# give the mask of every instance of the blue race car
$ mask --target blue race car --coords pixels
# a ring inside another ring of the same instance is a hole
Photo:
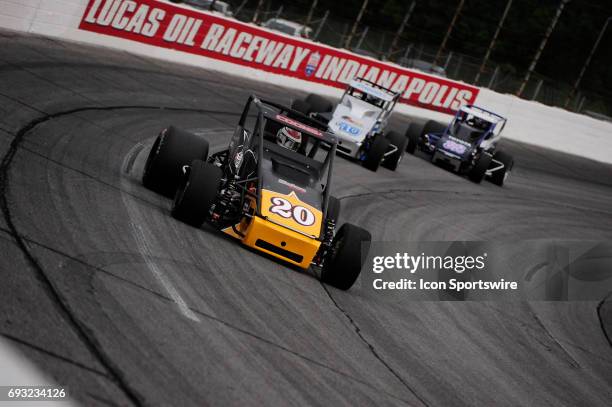
[[[476,106],[470,105],[462,106],[448,126],[432,120],[426,122],[422,129],[411,127],[408,133],[409,140],[407,148],[408,153],[414,154],[417,149],[427,154],[433,163],[447,168],[459,174],[466,174],[471,181],[479,184],[485,177],[497,185],[501,186],[506,182],[514,164],[512,156],[502,151],[497,150],[497,145],[501,137],[501,133],[507,121],[504,117]]]

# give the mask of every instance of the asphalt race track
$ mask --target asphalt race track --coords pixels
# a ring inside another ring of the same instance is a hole
[[[483,303],[380,301],[379,294],[358,287],[346,293],[322,285],[314,273],[302,273],[263,257],[212,231],[194,229],[169,217],[170,201],[143,188],[139,181],[148,148],[161,128],[171,123],[208,135],[213,148],[223,148],[249,93],[288,103],[301,93],[276,86],[139,57],[127,53],[0,31],[0,155],[4,157],[0,171],[3,216],[0,220],[0,333],[58,383],[67,385],[84,405],[221,405],[604,406],[612,399],[612,348],[603,330],[611,307],[597,302],[549,303]],[[335,194],[342,200],[342,219],[369,228],[375,240],[431,240],[612,239],[612,166],[505,141],[516,158],[515,170],[504,189],[487,182],[478,186],[415,157],[406,156],[396,174],[382,168],[376,175],[343,159],[335,160]],[[407,119],[397,117],[395,125],[402,130]],[[598,315],[597,305],[607,313],[605,318]]]

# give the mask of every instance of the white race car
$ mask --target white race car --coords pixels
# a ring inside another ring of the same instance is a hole
[[[338,138],[337,152],[357,160],[370,170],[376,171],[380,165],[393,171],[398,167],[408,143],[408,139],[405,135],[392,131],[385,132],[391,114],[399,98],[400,94],[364,79],[356,78],[350,83],[340,101],[334,109],[332,103],[319,95],[309,94],[305,100],[297,100],[292,104],[294,109],[310,115],[319,120],[327,123],[329,128]]]

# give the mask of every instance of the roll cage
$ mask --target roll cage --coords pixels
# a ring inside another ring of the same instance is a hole
[[[390,115],[394,108],[400,97],[400,93],[392,91],[392,90],[367,79],[361,78],[354,78],[347,87],[341,99],[340,98],[342,104],[347,94],[356,97],[353,94],[353,90],[357,90],[365,95],[369,95],[374,97],[383,101],[382,107],[372,103],[372,105],[382,110],[375,121],[380,122],[386,119]],[[364,97],[359,99],[364,100]]]
[[[336,151],[336,137],[327,131],[326,125],[302,113],[273,102],[260,99],[256,95],[251,95],[246,104],[234,133],[228,149],[211,156],[210,161],[220,162],[227,184],[241,195],[238,208],[243,208],[245,197],[249,196],[256,201],[255,212],[246,216],[257,216],[264,218],[261,213],[262,189],[263,185],[262,164],[264,160],[264,144],[274,142],[271,137],[279,127],[288,127],[300,132],[303,138],[302,145],[310,144],[311,149],[302,153],[291,151],[283,148],[282,156],[291,158],[295,170],[300,171],[299,165],[308,166],[307,162],[312,163],[317,161],[320,165],[317,172],[311,172],[318,175],[317,183],[322,181],[323,206],[322,211],[323,219],[327,218],[333,161]],[[322,163],[314,157],[319,150],[327,150],[325,158]],[[255,123],[251,129],[244,128],[249,118],[255,118]],[[322,222],[321,230],[316,240],[322,240],[326,222]],[[231,219],[226,222],[233,226],[239,219]],[[243,217],[244,213],[238,213],[237,218]],[[328,149],[318,149],[322,145]],[[253,185],[258,186],[253,192]],[[252,174],[256,168],[256,174]]]
[[[449,124],[443,134],[447,134],[459,138],[472,144],[480,145],[483,141],[493,137],[498,136],[506,125],[507,119],[497,114],[482,108],[472,105],[467,105],[460,108],[453,119]],[[466,123],[467,116],[473,116],[490,124],[486,129],[481,129],[475,128]],[[467,131],[471,131],[476,137],[469,136],[466,140],[460,133],[460,129],[463,135],[467,134]]]

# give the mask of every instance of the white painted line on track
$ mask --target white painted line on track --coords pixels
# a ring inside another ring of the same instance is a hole
[[[163,271],[159,268],[155,262],[150,259],[153,257],[152,251],[149,246],[144,233],[140,225],[130,222],[131,228],[140,252],[142,254],[147,266],[160,284],[166,291],[172,299],[177,305],[182,314],[186,317],[197,322],[200,322],[199,317],[190,309],[176,288],[171,282]],[[128,213],[131,212],[128,205]]]
[[[177,305],[181,313],[187,318],[200,323],[200,318],[191,310],[177,289],[172,283],[165,272],[152,260],[155,256],[146,235],[141,225],[146,222],[146,218],[141,212],[137,202],[130,195],[123,192],[123,190],[131,190],[130,181],[124,178],[124,170],[127,169],[129,163],[135,160],[134,154],[136,154],[145,147],[139,143],[134,146],[128,153],[123,160],[121,168],[122,200],[130,218],[130,226],[140,253],[145,261],[146,265],[158,282]]]

